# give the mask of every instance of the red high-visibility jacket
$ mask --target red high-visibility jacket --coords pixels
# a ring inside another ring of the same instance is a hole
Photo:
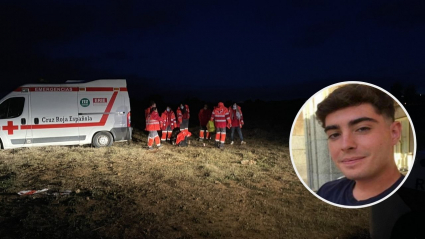
[[[176,118],[174,113],[171,109],[168,113],[166,110],[161,114],[162,122],[163,120],[162,129],[165,130],[169,125],[173,130],[176,126]]]
[[[198,116],[200,123],[201,126],[206,126],[211,117],[212,111],[210,109],[206,109],[202,108],[199,113]]]
[[[226,126],[230,127],[231,125],[231,123],[228,110],[221,101],[220,103],[219,101],[218,107],[215,107],[213,111],[212,110],[211,120],[215,122],[216,129],[217,128],[225,128]]]
[[[183,119],[189,119],[190,117],[190,113],[188,105],[185,105],[186,112],[183,114],[180,108],[180,106],[178,107],[176,111],[177,117],[178,127],[181,124]]]
[[[156,113],[155,111],[148,115],[148,116],[146,120],[146,126],[145,130],[148,131],[156,131],[161,130],[161,126],[163,123],[162,124],[162,119],[157,112]]]
[[[191,133],[187,131],[181,131],[177,136],[176,143],[177,145],[182,141],[184,140],[186,136],[189,137],[191,136]]]
[[[244,125],[243,117],[241,109],[240,105],[239,107],[238,105],[236,110],[234,110],[231,105],[228,110],[229,110],[229,114],[232,125],[232,127],[235,127],[239,125],[240,128],[242,128],[243,123]],[[237,112],[239,112],[239,114],[240,118],[237,117]]]

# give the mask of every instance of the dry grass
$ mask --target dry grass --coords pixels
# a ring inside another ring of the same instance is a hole
[[[112,147],[96,149],[89,147],[48,147],[0,151],[0,235],[4,238],[230,238],[342,238],[367,237],[369,209],[342,209],[327,205],[309,193],[299,181],[291,165],[287,144],[282,139],[271,141],[268,131],[244,129],[248,145],[227,145],[224,151],[214,148],[212,141],[204,146],[192,138],[190,147],[182,148],[166,144],[161,150],[146,151],[147,135],[143,132],[135,132],[133,144],[117,143]],[[68,196],[64,195],[40,194],[29,196],[17,196],[17,192],[22,190],[49,188],[50,193],[69,189],[73,192]],[[253,160],[256,164],[247,165],[241,164],[241,160]]]

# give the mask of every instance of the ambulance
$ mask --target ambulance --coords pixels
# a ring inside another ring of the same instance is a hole
[[[112,80],[105,80],[101,79],[84,83],[72,82],[67,82],[63,84],[30,84],[19,87],[0,100],[0,142],[1,148],[6,149],[25,147],[56,145],[78,145],[91,144],[95,147],[111,146],[113,142],[131,140],[132,134],[130,104],[126,81],[122,79]]]

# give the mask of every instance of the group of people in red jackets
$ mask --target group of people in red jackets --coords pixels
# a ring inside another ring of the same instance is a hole
[[[162,147],[161,142],[167,141],[171,140],[172,133],[175,128],[179,128],[180,130],[179,136],[176,142],[177,145],[182,138],[191,136],[191,134],[188,130],[190,114],[189,106],[185,104],[180,104],[176,111],[176,116],[168,105],[160,117],[155,102],[151,102],[151,105],[145,110],[146,126],[145,130],[149,132],[148,139],[148,149],[152,151],[154,142],[158,148]],[[234,131],[237,131],[242,144],[246,143],[243,139],[243,137],[241,129],[244,124],[242,111],[240,106],[235,103],[227,109],[222,102],[219,102],[217,106],[211,111],[206,103],[200,111],[198,115],[200,124],[199,141],[207,140],[211,139],[210,127],[206,127],[213,122],[216,134],[215,139],[217,148],[224,149],[224,145],[226,137],[226,127],[231,130],[231,145],[234,145]],[[162,131],[161,140],[158,134],[160,130]]]

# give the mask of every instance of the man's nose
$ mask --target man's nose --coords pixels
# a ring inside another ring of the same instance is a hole
[[[342,141],[341,150],[346,151],[346,150],[350,150],[356,148],[357,144],[356,145],[356,141],[354,137],[350,132],[347,132],[342,135]]]

